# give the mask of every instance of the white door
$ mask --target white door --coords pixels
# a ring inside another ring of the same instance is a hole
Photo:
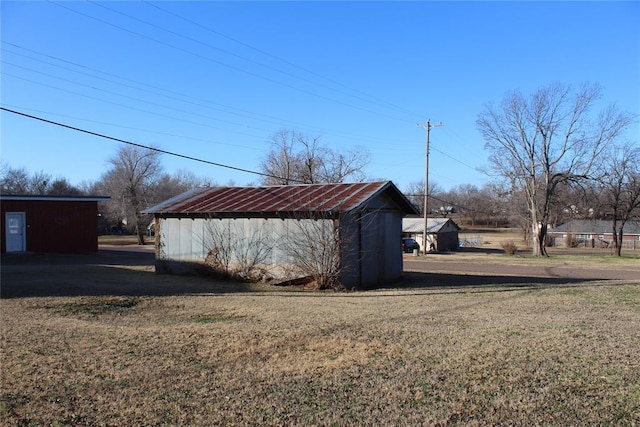
[[[5,217],[6,223],[6,251],[11,252],[26,251],[25,219],[25,212],[7,212]]]

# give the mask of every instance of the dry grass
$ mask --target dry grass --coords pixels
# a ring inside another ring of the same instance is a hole
[[[582,425],[588,424],[637,425],[640,421],[640,284],[608,281],[554,287],[537,285],[425,288],[346,293],[285,292],[275,288],[242,288],[191,278],[154,275],[140,268],[100,270],[100,280],[112,280],[116,295],[49,296],[2,299],[2,379],[0,399],[0,419],[3,425],[433,425],[441,424]],[[163,289],[166,280],[193,290],[195,294],[125,292],[134,281]],[[19,280],[24,276],[3,271],[3,280]],[[84,267],[75,266],[70,270],[77,276]]]
[[[192,277],[156,276],[149,265],[116,266],[117,257],[103,258],[112,264],[80,264],[84,257],[47,257],[46,262],[2,263],[0,424],[5,425],[483,425],[637,425],[640,421],[640,281],[595,281],[552,286],[534,282],[497,286],[457,286],[454,275],[446,275],[448,282],[434,283],[446,276],[411,273],[403,283],[408,288],[346,293],[303,292],[260,285],[241,285]],[[577,268],[637,269],[637,259],[557,255],[550,259],[464,253],[453,255],[470,263],[511,263],[515,265],[571,265]]]
[[[99,245],[116,245],[120,246],[131,245],[137,245],[137,235],[124,234],[122,235],[102,235],[98,236],[98,241]],[[154,244],[154,236],[144,236],[145,244],[151,245]]]

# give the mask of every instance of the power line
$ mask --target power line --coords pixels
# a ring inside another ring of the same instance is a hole
[[[186,123],[218,130],[222,130],[253,137],[258,137],[258,136],[236,131],[220,128],[206,124],[183,119],[179,119],[170,115],[163,114],[156,112],[143,109],[103,99],[61,88],[47,84],[31,80],[2,71],[0,74],[46,87],[52,88],[60,91],[72,94],[76,96],[82,97],[121,107],[127,108],[135,111],[139,111],[145,113],[178,121],[184,123]]]
[[[0,106],[0,109],[4,111],[64,128],[91,135],[110,140],[149,150],[176,157],[211,165],[247,173],[271,178],[282,179],[282,177],[241,168],[210,161],[194,157],[172,152],[154,147],[149,146],[110,136],[72,126],[40,117],[28,114],[15,110]],[[304,182],[293,179],[288,180],[304,184]]]
[[[353,88],[335,80],[322,75],[314,71],[301,66],[281,57],[272,54],[235,38],[206,26],[154,4],[144,0],[141,2],[155,8],[184,21],[212,33],[232,41],[238,44],[290,66],[297,69],[305,72],[326,81],[354,92],[362,95],[381,104],[385,104],[390,107],[404,113],[408,113],[418,115],[418,114],[389,102],[366,93],[360,90]],[[357,99],[363,99],[359,97]]]
[[[156,131],[140,128],[90,119],[47,111],[8,104],[3,104],[7,107],[41,113],[61,117],[73,119],[80,121],[104,125],[153,134],[176,138],[223,145],[253,150],[258,150],[254,147],[246,146],[244,145],[227,143],[208,139],[193,137],[165,132]]]
[[[299,89],[281,82],[276,81],[249,71],[239,69],[228,64],[225,64],[210,57],[204,56],[188,50],[176,45],[133,31],[118,25],[96,17],[54,2],[49,2],[52,4],[68,10],[83,16],[103,23],[129,33],[143,38],[196,56],[199,58],[221,64],[221,65],[245,72],[255,76],[261,78],[291,87],[299,91]],[[147,2],[143,2],[148,6],[153,7],[166,13],[176,17],[206,30],[212,32],[263,54],[271,57],[291,66],[330,82],[341,86],[347,89],[359,92],[366,96],[389,105],[393,105],[383,100],[379,100],[356,89],[351,88],[336,81],[332,80],[312,71],[299,66],[285,59],[276,56],[238,40],[188,19],[181,16],[156,5]],[[227,54],[232,55],[241,59],[272,69],[279,71],[292,77],[299,78],[285,71],[279,70],[259,62],[216,47],[211,45],[184,35],[150,22],[144,21],[138,18],[102,5],[93,3],[97,6],[99,6],[138,21],[178,36],[204,45],[217,50],[222,51]],[[443,152],[435,148],[433,148],[437,151],[457,162],[478,172],[478,169],[466,164],[458,159]],[[208,119],[218,120],[224,122],[226,121],[212,117],[208,117],[200,114],[188,112],[181,110],[177,110],[192,116],[199,116]],[[370,141],[378,138],[373,137],[366,137],[355,135],[348,135],[348,136]],[[364,109],[348,104],[344,103],[342,104],[357,108],[377,114],[377,112]],[[90,68],[68,61],[65,62],[88,69]],[[237,123],[227,122],[235,126],[239,126],[250,127],[250,126],[241,125]],[[322,96],[309,91],[304,92],[317,96]],[[156,88],[170,93],[172,92],[162,88]],[[161,96],[176,99],[170,96],[159,94]],[[123,105],[128,108],[135,108],[130,106]],[[409,110],[402,109],[398,107],[399,110],[407,111]],[[184,100],[178,100],[182,102],[190,102]],[[247,112],[250,114],[259,114],[257,113]],[[64,91],[64,89],[56,88],[56,89]],[[174,108],[172,107],[162,106],[166,108]],[[139,85],[144,83],[135,82]],[[341,101],[332,100],[336,103]],[[171,118],[175,120],[180,120],[173,117]],[[319,85],[323,87],[328,87],[325,85]],[[86,96],[79,94],[74,94],[80,96]],[[356,97],[361,100],[365,98]],[[141,99],[132,98],[138,101]],[[93,85],[91,89],[96,89]],[[239,114],[237,113],[229,112],[232,114]],[[269,116],[263,115],[263,117],[271,117]],[[307,79],[303,79],[301,80],[310,81]],[[50,58],[56,58],[49,55]],[[32,82],[38,84],[43,84],[36,82]],[[149,87],[154,87],[149,85],[145,85]],[[98,100],[105,102],[104,100],[100,99]],[[147,102],[146,100],[142,100],[142,102]],[[195,103],[191,103],[195,105],[200,105]],[[136,109],[140,111],[145,111],[140,109]],[[103,91],[104,89],[96,88]],[[109,93],[115,93],[113,92],[106,91]],[[118,95],[122,97],[126,95]],[[119,106],[123,104],[115,104]],[[238,110],[242,112],[246,110]],[[158,115],[158,113],[150,113],[154,114]],[[256,137],[255,135],[251,135],[252,137]],[[326,98],[331,100],[331,98],[323,97]],[[216,129],[221,129],[219,128],[212,127]],[[278,120],[285,120],[274,118]],[[97,71],[103,73],[105,72],[99,71]],[[74,92],[66,91],[70,93]],[[181,94],[180,96],[186,96]],[[160,115],[166,117],[166,115]],[[118,78],[122,77],[116,76]],[[208,108],[213,108],[209,106]]]
[[[204,106],[231,114],[247,117],[246,115],[266,118],[261,120],[268,122],[267,118],[272,121],[288,122],[294,124],[306,126],[304,124],[242,109],[218,103],[205,99],[192,96],[142,82],[97,69],[62,58],[51,55],[3,40],[1,43],[42,56],[96,73],[102,74],[149,88],[154,89],[155,91],[147,90],[122,83],[115,82],[111,80],[68,68],[32,57],[18,53],[3,48],[1,49],[12,54],[21,56],[59,68],[117,84],[158,95],[180,100],[182,102],[189,102],[181,99],[155,92],[160,91],[201,102],[202,103],[195,102],[192,104],[197,105]],[[222,108],[213,108],[211,105],[218,106]]]
[[[84,69],[138,85],[150,88],[155,90],[146,89],[70,68],[18,53],[2,48],[6,52],[69,71],[118,85],[200,107],[208,108],[217,111],[221,111],[225,113],[273,124],[284,126],[283,123],[313,129],[323,132],[328,131],[334,134],[369,142],[375,140],[388,145],[388,141],[380,138],[346,133],[329,129],[322,129],[311,125],[237,108],[181,93],[158,87],[103,71],[47,54],[12,43],[7,42],[3,40],[2,43],[23,50]],[[17,67],[60,80],[108,93],[146,103],[147,101],[99,88],[94,85],[87,86],[72,80],[67,79],[15,64],[3,60],[3,63]],[[4,73],[5,75],[53,88],[80,96],[89,97],[83,94],[78,94],[64,89]],[[203,116],[197,113],[190,114],[243,127],[256,129],[260,128],[227,121],[213,117]],[[161,93],[156,91],[168,92],[168,94]],[[117,105],[132,108],[122,104]],[[235,133],[245,134],[240,132]]]
[[[97,91],[144,103],[148,103],[147,100],[108,90],[93,85],[89,85],[77,82],[73,80],[67,79],[22,66],[5,61],[1,61],[5,64],[56,79],[79,86],[88,88]],[[224,123],[246,128],[258,130],[266,130],[260,128],[217,118],[201,114],[180,109],[175,107],[154,102],[152,106],[163,108],[192,116],[200,117],[208,120],[212,120]],[[9,74],[5,74],[10,76],[28,81],[29,80]]]
[[[53,89],[73,95],[145,113],[181,122],[190,124],[252,137],[253,138],[262,138],[262,136],[255,135],[235,130],[213,126],[207,123],[188,120],[170,115],[160,113],[156,111],[147,110],[118,102],[111,101],[101,97],[97,97],[63,88],[12,74],[2,70],[2,75]],[[137,98],[96,87],[95,85],[87,85],[71,80],[52,75],[4,61],[2,63],[27,70],[73,84],[113,95],[122,97],[147,104],[151,104],[155,107],[160,107],[179,112],[191,116],[200,117],[209,120],[213,120],[237,126],[243,128],[266,131],[267,129],[242,124],[180,109],[170,106],[157,103],[152,103],[143,99]],[[334,132],[337,136],[341,134],[354,139],[359,139],[370,142],[373,139],[389,144],[388,142],[378,138],[371,138],[360,135],[355,135],[338,132]],[[240,146],[242,145],[217,142],[215,143],[234,146]],[[155,131],[147,131],[150,132],[159,133]],[[245,147],[254,149],[254,147]]]
[[[0,106],[0,110],[35,120],[67,129],[118,142],[137,147],[180,158],[219,167],[256,175],[281,180],[285,178],[279,176],[250,170],[207,160],[165,150],[155,147],[145,145],[80,128],[29,114],[2,106]],[[492,214],[494,213],[475,209],[469,208],[454,202],[444,200],[430,194],[428,197],[450,205],[459,207],[469,211]],[[289,181],[302,184],[306,184],[306,182],[290,178]],[[424,195],[410,194],[404,194],[408,197],[424,197]]]
[[[218,127],[207,124],[176,118],[176,117],[115,102],[62,88],[11,74],[3,71],[0,74],[10,77],[51,88],[74,95],[150,114],[183,122],[206,127],[213,129],[227,131],[243,135],[259,138],[259,136],[231,130]],[[146,100],[125,95],[97,87],[94,85],[86,85],[73,80],[66,79],[26,67],[10,63],[6,61],[2,61],[4,64],[27,70],[32,72],[64,81],[69,83],[133,100],[148,103]],[[130,127],[104,122],[47,112],[47,113],[61,116],[74,118],[81,120],[151,133],[201,141],[212,142],[218,144],[254,149],[256,148],[208,140],[137,128]],[[259,128],[216,118],[179,109],[171,106],[154,103],[153,105],[183,113],[190,115],[234,125],[259,130]],[[431,148],[443,155],[475,171],[482,173],[491,178],[496,177],[476,167],[471,166],[448,154],[430,145]],[[354,138],[370,140],[367,136],[349,135]],[[167,95],[157,94],[163,96],[172,97]]]
[[[434,200],[436,200],[448,206],[453,206],[464,210],[470,212],[474,212],[483,214],[492,215],[496,212],[491,212],[479,209],[473,208],[468,207],[455,202],[442,199],[432,195],[427,196]],[[424,194],[403,194],[407,197],[424,197]]]
[[[57,2],[46,0],[50,3],[77,14],[134,35],[193,56],[248,75],[289,88],[299,92],[323,99],[342,105],[372,114],[391,118],[397,120],[398,118],[345,102],[340,101],[317,93],[288,84],[242,68],[219,61],[208,56],[203,55],[170,43],[163,41],[157,39],[112,23],[105,20],[63,5]]]
[[[482,168],[472,166],[460,160],[455,157],[448,154],[436,148],[431,145],[431,148],[439,153],[452,160],[475,171],[483,174],[491,178],[497,177],[495,176],[497,175],[492,175],[481,169]]]
[[[367,102],[372,102],[371,99],[366,99],[360,96],[354,95],[327,85],[302,77],[281,69],[238,54],[234,52],[211,45],[211,44],[166,28],[160,25],[144,20],[107,6],[93,1],[88,1],[90,3],[136,21],[185,39],[199,44],[231,56],[282,74],[286,76],[319,86],[320,88],[331,90],[343,95],[349,96]],[[158,7],[157,8],[164,11],[165,10]],[[288,64],[295,65],[290,63]]]
[[[153,90],[146,89],[114,80],[55,64],[7,50],[2,48],[4,51],[58,68],[104,81],[128,88],[129,88],[189,104],[243,117],[248,117],[247,115],[228,110],[235,108],[226,106],[175,92],[170,91],[118,76],[98,70],[88,68],[78,64],[73,64],[79,67],[87,68],[95,72],[99,72],[122,80],[134,82],[138,85],[146,86],[157,90],[159,89],[170,94],[161,93]],[[49,74],[23,66],[10,63],[3,59],[3,63],[27,70],[36,73],[44,75],[72,83],[72,84],[81,85],[80,83],[57,76]],[[256,118],[251,119],[267,122],[276,123],[277,118],[271,118],[271,120]],[[246,111],[246,113],[258,116],[261,114]],[[222,108],[213,107],[212,104],[226,107]],[[200,102],[190,101],[189,98],[193,99]],[[115,93],[101,89],[98,89],[106,92]],[[223,121],[222,120],[213,118],[215,120]],[[172,93],[179,96],[170,95]],[[61,61],[65,60],[54,58]],[[89,87],[96,88],[94,85]],[[263,117],[271,117],[266,115]]]

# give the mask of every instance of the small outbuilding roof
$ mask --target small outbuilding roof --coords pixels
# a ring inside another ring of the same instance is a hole
[[[575,219],[577,220],[572,220],[549,231],[551,233],[562,233],[585,234],[612,234],[612,220],[601,220]],[[640,221],[627,221],[624,226],[623,233],[627,235],[640,235]]]
[[[373,197],[384,193],[406,214],[417,214],[416,209],[391,181],[384,182],[315,184],[245,187],[207,187],[194,189],[145,210],[145,213],[162,214],[176,213],[185,214],[197,214],[220,213],[230,214],[251,213],[272,213],[299,212],[336,213],[356,210]]]
[[[107,201],[112,198],[108,196],[56,196],[34,195],[0,195],[0,200],[9,201],[62,201],[69,202],[67,201],[92,202],[96,202]]]
[[[437,233],[441,231],[449,222],[454,226],[456,230],[460,230],[460,228],[452,219],[448,218],[427,218],[427,233]],[[424,218],[403,218],[402,225],[402,232],[407,233],[422,233],[424,229]]]

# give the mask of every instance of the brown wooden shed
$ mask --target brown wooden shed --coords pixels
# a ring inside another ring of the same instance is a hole
[[[71,253],[98,252],[97,232],[98,202],[109,200],[109,197],[72,197],[17,195],[0,195],[1,221],[1,252],[20,252]]]

